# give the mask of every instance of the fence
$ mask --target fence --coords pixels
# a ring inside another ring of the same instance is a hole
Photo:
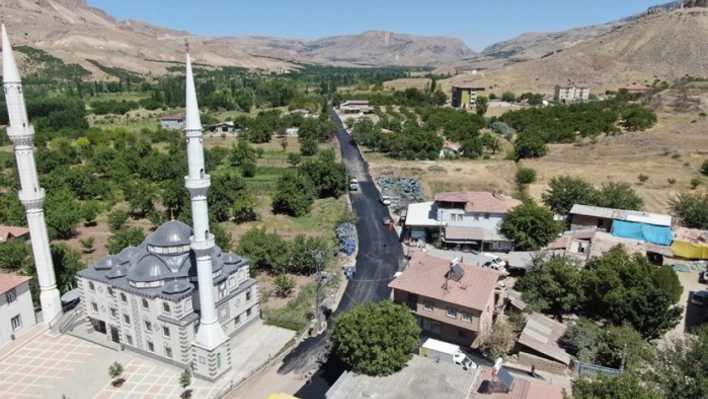
[[[594,378],[601,374],[612,377],[615,377],[621,374],[621,370],[601,366],[577,361],[574,362],[575,371],[579,376],[584,377]]]

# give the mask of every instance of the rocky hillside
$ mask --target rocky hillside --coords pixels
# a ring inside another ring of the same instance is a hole
[[[472,56],[476,54],[459,39],[446,37],[425,37],[377,31],[370,31],[357,35],[329,37],[316,40],[304,40],[263,37],[203,37],[191,35],[187,32],[162,28],[136,20],[118,21],[101,10],[88,6],[84,0],[8,0],[4,7],[5,21],[15,46],[24,45],[39,48],[69,63],[77,63],[92,72],[93,80],[106,77],[97,67],[85,60],[96,60],[105,66],[116,67],[140,73],[164,73],[167,67],[181,61],[186,39],[190,42],[194,62],[214,65],[227,65],[274,70],[290,69],[294,65],[287,61],[302,61],[351,66],[358,65],[409,65],[413,66],[449,64],[461,58]]]
[[[496,43],[487,47],[480,53],[481,57],[475,61],[479,62],[486,58],[500,58],[515,61],[523,61],[535,59],[563,50],[621,28],[648,14],[670,11],[680,7],[682,1],[673,1],[668,3],[655,6],[639,14],[603,24],[576,28],[568,30],[555,32],[529,32],[508,40]]]
[[[555,84],[569,80],[591,84],[594,93],[607,89],[614,89],[634,84],[650,84],[656,79],[670,81],[687,75],[708,76],[708,25],[708,8],[696,7],[686,7],[667,12],[651,13],[605,35],[582,43],[558,53],[540,59],[508,65],[501,70],[488,72],[478,79],[480,84],[499,88],[493,90],[501,92],[505,90],[551,93]]]

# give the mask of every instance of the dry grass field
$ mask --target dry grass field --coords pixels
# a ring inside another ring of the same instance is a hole
[[[518,166],[531,167],[537,171],[537,182],[529,186],[529,193],[538,200],[552,177],[563,175],[580,177],[596,185],[611,181],[631,182],[645,202],[644,210],[655,212],[667,212],[670,200],[680,192],[705,190],[704,184],[692,190],[690,180],[700,176],[699,168],[708,155],[708,118],[692,114],[679,114],[661,113],[658,125],[647,132],[629,132],[616,136],[599,138],[596,143],[551,145],[549,154],[543,158],[532,160],[522,160]],[[512,161],[504,160],[498,155],[492,160],[405,161],[391,160],[379,154],[365,152],[373,176],[388,175],[417,177],[421,179],[426,197],[431,198],[436,191],[480,190],[512,194],[515,190],[514,176],[518,165]],[[640,173],[650,178],[641,186],[638,181]],[[676,179],[674,184],[669,184],[669,179]]]

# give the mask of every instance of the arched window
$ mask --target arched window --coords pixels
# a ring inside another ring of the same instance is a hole
[[[111,297],[115,296],[114,295],[114,291],[113,291],[112,287],[107,287],[107,294]]]
[[[143,298],[142,301],[142,305],[143,309],[149,310],[149,303],[147,299]]]
[[[121,302],[126,303],[127,303],[127,297],[125,293],[120,293],[120,298]]]
[[[95,291],[95,286],[93,282],[89,282],[89,290],[91,291]]]
[[[163,302],[163,312],[168,314],[171,313],[170,305],[166,302]]]
[[[202,169],[204,168],[200,169],[200,177],[203,178],[204,176],[204,169]]]

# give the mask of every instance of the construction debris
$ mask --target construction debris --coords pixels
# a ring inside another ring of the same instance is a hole
[[[338,238],[340,250],[349,256],[353,255],[356,249],[356,230],[355,226],[351,223],[343,223],[338,226],[336,230],[336,234]]]
[[[417,178],[411,178],[403,177],[397,179],[391,176],[385,175],[376,177],[376,181],[380,186],[382,194],[391,198],[391,206],[395,209],[406,206],[411,203],[417,202],[421,200],[423,195],[420,182]]]

